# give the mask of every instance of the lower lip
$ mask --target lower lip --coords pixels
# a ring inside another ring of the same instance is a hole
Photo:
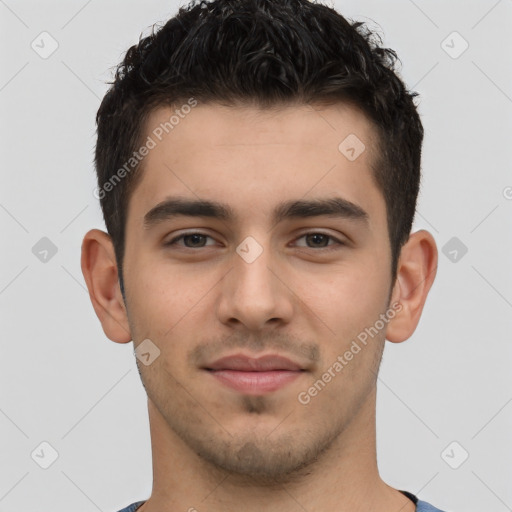
[[[253,395],[257,395],[278,390],[291,382],[300,376],[304,372],[300,371],[277,370],[273,371],[260,371],[262,372],[250,371],[220,370],[211,370],[210,373],[222,383],[231,388],[243,393]]]

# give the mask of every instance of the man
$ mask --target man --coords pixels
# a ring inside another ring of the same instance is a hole
[[[436,273],[438,252],[433,238],[426,230],[411,233],[419,185],[423,129],[411,94],[394,72],[395,52],[380,47],[360,23],[351,24],[330,7],[303,0],[216,0],[183,6],[175,18],[128,50],[98,111],[96,157],[98,192],[108,232],[88,231],[82,245],[82,268],[94,308],[108,338],[119,343],[134,342],[137,365],[148,399],[154,478],[151,498],[132,504],[121,512],[236,511],[429,512],[437,509],[410,493],[392,488],[381,479],[377,468],[375,427],[376,381],[385,341],[400,343],[413,335]]]

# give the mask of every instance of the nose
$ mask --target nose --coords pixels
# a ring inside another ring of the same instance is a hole
[[[232,327],[243,326],[246,330],[259,331],[279,326],[290,322],[293,311],[293,293],[290,288],[283,273],[283,265],[278,264],[277,258],[273,257],[267,244],[261,253],[253,262],[250,258],[244,258],[237,253],[233,254],[233,266],[222,281],[221,292],[217,308],[218,317],[221,322]]]

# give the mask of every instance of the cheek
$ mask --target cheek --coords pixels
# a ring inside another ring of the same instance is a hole
[[[135,329],[132,333],[138,342],[148,337],[158,346],[171,374],[181,370],[186,353],[190,348],[190,344],[208,336],[207,328],[212,325],[212,316],[215,305],[212,301],[215,295],[215,286],[219,281],[218,273],[207,269],[202,272],[190,269],[186,271],[183,267],[172,266],[166,262],[153,262],[144,265],[141,261],[130,282],[130,299],[129,306],[130,320]]]
[[[132,301],[131,302],[137,306],[133,313],[147,324],[156,327],[170,329],[185,315],[197,305],[204,294],[204,288],[208,286],[208,279],[206,275],[201,276],[196,273],[187,272],[177,266],[172,266],[164,261],[153,261],[145,263],[141,261],[135,268],[130,284]]]
[[[331,333],[340,338],[345,339],[359,329],[363,328],[369,322],[373,323],[386,306],[388,290],[390,284],[388,275],[383,267],[370,259],[361,257],[358,262],[354,262],[332,267],[324,273],[316,273],[314,277],[302,275],[294,277],[294,282],[302,284],[296,293],[299,297],[308,308],[317,315],[318,319],[323,322]]]

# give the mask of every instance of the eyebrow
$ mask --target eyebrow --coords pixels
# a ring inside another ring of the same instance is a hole
[[[305,200],[292,200],[278,204],[272,214],[273,225],[286,220],[322,216],[326,216],[347,219],[362,222],[367,225],[369,218],[368,213],[358,205],[341,197]],[[237,217],[229,205],[214,201],[189,199],[178,197],[169,197],[148,211],[144,217],[144,228],[148,229],[163,222],[179,216],[200,217],[205,217],[217,219],[224,221],[234,221]]]

